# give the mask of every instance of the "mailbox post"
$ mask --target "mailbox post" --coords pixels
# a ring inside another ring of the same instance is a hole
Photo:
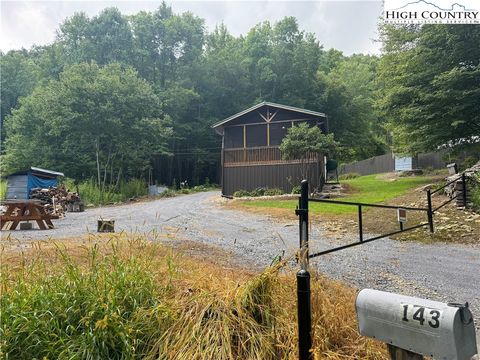
[[[377,339],[388,344],[392,359],[402,360],[411,359],[420,359],[424,356],[430,356],[437,360],[470,360],[477,352],[474,322],[468,304],[444,303],[369,289],[364,289],[357,294],[356,307],[359,330],[361,335]]]

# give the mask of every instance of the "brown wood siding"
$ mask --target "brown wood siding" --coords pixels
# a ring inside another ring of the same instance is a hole
[[[292,164],[281,164],[229,167],[224,167],[223,171],[222,192],[224,195],[231,196],[235,191],[242,190],[250,191],[258,187],[269,188],[277,188],[281,189],[286,193],[290,193],[293,186],[299,185],[301,181],[301,164],[294,163]],[[309,177],[310,189],[321,188],[324,182],[323,167],[324,169],[323,161],[310,164],[309,173]]]
[[[235,166],[258,165],[266,164],[299,163],[301,160],[282,160],[281,153],[279,147],[251,147],[253,148],[235,149],[224,149],[223,153],[224,155],[224,161],[223,163],[225,167]],[[318,154],[309,152],[306,157],[306,162],[318,162]]]

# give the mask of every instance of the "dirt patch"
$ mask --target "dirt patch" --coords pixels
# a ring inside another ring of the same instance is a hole
[[[243,201],[234,200],[230,200],[223,203],[224,207],[229,209],[242,211],[254,214],[258,214],[270,216],[274,217],[282,221],[289,221],[297,219],[295,213],[290,209],[275,208],[269,207],[250,206],[246,206]]]

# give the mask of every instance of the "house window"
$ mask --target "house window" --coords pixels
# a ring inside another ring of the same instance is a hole
[[[270,146],[279,146],[286,135],[288,131],[288,130],[291,126],[291,123],[287,122],[282,122],[284,123],[270,123],[269,128],[270,126]]]
[[[235,126],[231,127],[226,127],[225,130],[225,148],[243,148],[244,146],[244,137],[243,130],[244,130],[243,126]]]
[[[262,124],[260,125],[252,125],[246,126],[246,139],[247,147],[254,147],[267,146],[267,126],[266,124]]]

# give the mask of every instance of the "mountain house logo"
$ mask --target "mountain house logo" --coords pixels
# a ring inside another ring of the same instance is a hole
[[[410,0],[384,0],[384,20],[386,23],[403,24],[424,24],[428,23],[439,24],[480,24],[480,1],[476,0],[462,0],[462,2],[451,2],[451,0],[418,0],[414,1]]]

